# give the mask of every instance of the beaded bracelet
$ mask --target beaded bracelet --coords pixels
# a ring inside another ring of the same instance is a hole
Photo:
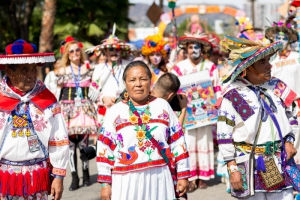
[[[101,187],[111,186],[111,184],[107,183],[101,183]]]
[[[53,175],[53,177],[59,179],[64,180],[64,177],[62,176],[57,175]]]
[[[238,169],[237,165],[233,165],[235,164],[231,165],[228,167],[229,174],[230,173],[231,174],[238,171]]]

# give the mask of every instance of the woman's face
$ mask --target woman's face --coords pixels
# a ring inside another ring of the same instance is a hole
[[[149,56],[149,57],[151,64],[156,66],[159,65],[160,61],[161,63],[162,58],[162,54],[159,52],[155,52],[157,53],[151,53]]]
[[[69,49],[69,58],[70,62],[76,62],[80,61],[81,55],[81,50],[79,46],[77,45],[79,44],[72,44]]]
[[[136,66],[131,68],[127,71],[125,85],[130,98],[137,103],[142,102],[147,99],[150,89],[150,79],[145,68],[141,66]]]

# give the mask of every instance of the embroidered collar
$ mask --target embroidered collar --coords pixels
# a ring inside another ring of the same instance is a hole
[[[23,96],[20,95],[14,90],[10,87],[9,88],[8,77],[4,76],[0,85],[0,110],[5,111],[13,111],[16,107],[18,104],[25,103],[33,103],[35,106],[43,111],[44,110],[58,101],[56,99],[55,97],[45,86],[40,80],[37,80],[35,85],[33,89]]]

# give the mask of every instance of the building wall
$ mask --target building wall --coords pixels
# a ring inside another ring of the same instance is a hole
[[[281,5],[281,3],[271,3],[265,4],[255,2],[255,27],[265,28],[267,26],[271,26],[270,21],[271,23],[276,22],[278,22],[280,19],[280,15],[277,11],[278,9]],[[251,4],[252,3],[248,2],[244,4],[244,9],[246,13],[246,17],[247,16],[252,20]]]

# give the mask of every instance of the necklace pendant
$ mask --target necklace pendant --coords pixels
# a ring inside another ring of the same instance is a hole
[[[14,138],[18,137],[17,136],[16,130],[13,130],[12,133],[12,137]]]

